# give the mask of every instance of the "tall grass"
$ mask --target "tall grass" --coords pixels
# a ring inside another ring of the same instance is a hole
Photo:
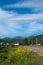
[[[20,46],[19,47],[9,48],[0,49],[1,50],[0,53],[0,65],[43,65],[43,57],[38,56],[37,53],[32,52],[31,50],[27,50]]]

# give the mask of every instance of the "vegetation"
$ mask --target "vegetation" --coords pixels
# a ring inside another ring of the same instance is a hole
[[[34,35],[30,37],[27,39],[31,41],[31,44],[34,44],[32,45],[37,44],[43,45],[43,35],[38,35],[34,36]]]
[[[25,45],[29,45],[28,39],[26,38],[24,38],[22,44]]]
[[[12,43],[20,43],[20,45],[31,45],[32,44],[33,45],[38,44],[43,45],[43,35],[33,35],[27,38],[20,37],[12,38],[6,38],[0,39],[0,43],[9,43],[10,46]]]
[[[43,57],[38,56],[38,55],[30,50],[27,50],[25,49],[21,46],[16,46],[18,47],[10,48],[0,48],[0,65],[43,65]]]

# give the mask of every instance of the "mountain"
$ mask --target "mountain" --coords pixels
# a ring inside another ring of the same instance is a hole
[[[39,35],[35,34],[33,35],[32,35],[29,37],[23,37],[19,36],[12,38],[7,37],[2,39],[0,39],[0,42],[3,42],[8,43],[6,42],[11,43],[22,43],[24,39],[27,39],[29,44],[40,44],[38,43],[43,44],[43,34]]]
[[[43,45],[43,34],[39,35],[33,35],[28,38],[28,41],[29,39],[32,43],[36,44],[34,43],[42,43]]]
[[[19,43],[21,43],[23,39],[23,37],[18,36],[14,38],[13,37],[14,42]]]
[[[12,42],[17,43],[21,43],[23,39],[23,37],[19,36],[12,38],[6,37],[2,39],[0,39],[0,41],[9,42],[9,43]]]

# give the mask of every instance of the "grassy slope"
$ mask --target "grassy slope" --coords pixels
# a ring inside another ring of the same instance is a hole
[[[43,57],[38,56],[36,53],[29,51],[31,50],[28,51],[22,47],[14,47],[16,48],[12,48],[6,49],[8,48],[4,49],[0,49],[0,65],[43,65]]]

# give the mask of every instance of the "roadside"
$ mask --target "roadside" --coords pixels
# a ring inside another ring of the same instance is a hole
[[[24,46],[25,48],[29,50],[30,48],[33,52],[37,52],[37,54],[40,54],[38,55],[43,56],[43,47],[41,46]]]

